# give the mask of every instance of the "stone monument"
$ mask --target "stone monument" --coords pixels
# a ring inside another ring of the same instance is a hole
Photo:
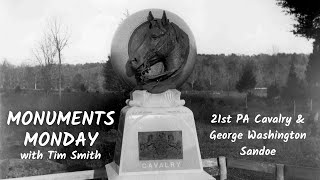
[[[203,169],[193,114],[191,110],[184,106],[185,101],[180,99],[181,93],[175,89],[182,84],[190,74],[195,63],[196,49],[195,41],[192,32],[183,20],[171,12],[158,9],[149,9],[140,11],[128,17],[118,28],[113,39],[111,51],[111,60],[114,70],[130,85],[134,88],[126,106],[121,110],[118,129],[119,133],[116,145],[114,161],[106,165],[108,180],[133,180],[148,179],[167,180],[180,179],[191,180],[195,179],[202,180],[215,179],[206,173]]]

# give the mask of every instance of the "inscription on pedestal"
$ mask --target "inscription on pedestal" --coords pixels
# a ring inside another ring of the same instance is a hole
[[[147,170],[167,170],[182,169],[183,167],[182,160],[157,160],[153,161],[140,161],[141,168]]]
[[[149,160],[158,160],[179,159],[183,159],[182,140],[182,131],[154,131],[152,132],[138,132],[139,154],[139,159],[140,161]]]

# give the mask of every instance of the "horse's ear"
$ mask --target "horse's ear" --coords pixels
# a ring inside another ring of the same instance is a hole
[[[169,24],[169,20],[167,18],[165,11],[163,11],[163,15],[161,21],[162,25],[165,26]]]
[[[153,19],[154,21],[154,18],[151,11],[150,10],[147,18],[147,19],[150,23]]]

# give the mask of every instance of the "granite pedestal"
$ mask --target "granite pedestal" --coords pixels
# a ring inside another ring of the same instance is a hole
[[[194,119],[192,111],[184,106],[185,101],[180,99],[180,92],[176,90],[169,90],[160,94],[152,94],[145,91],[134,91],[131,96],[130,100],[127,100],[127,106],[122,109],[119,121],[119,137],[117,140],[114,161],[106,166],[108,177],[109,180],[141,180],[146,179],[150,180],[154,179],[161,180],[175,180],[180,179],[191,180],[213,180],[214,178],[205,172],[203,169],[199,147]]]

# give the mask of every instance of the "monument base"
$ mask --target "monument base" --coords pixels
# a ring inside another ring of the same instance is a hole
[[[174,180],[178,179],[193,180],[213,180],[215,179],[203,170],[195,123],[192,111],[184,106],[185,101],[180,99],[180,92],[174,89],[160,94],[152,94],[145,91],[134,91],[131,95],[130,100],[127,100],[127,106],[122,109],[120,114],[118,131],[119,135],[116,145],[114,161],[106,166],[108,177],[109,180],[136,180],[141,179]]]
[[[190,172],[187,170],[182,170],[175,172],[169,172],[171,173],[165,172],[158,172],[155,174],[140,174],[138,173],[134,175],[125,175],[119,176],[118,172],[117,174],[117,169],[119,168],[115,162],[113,162],[106,165],[107,174],[108,176],[108,180],[178,180],[182,179],[183,180],[214,180],[216,179],[204,171],[194,172]]]

